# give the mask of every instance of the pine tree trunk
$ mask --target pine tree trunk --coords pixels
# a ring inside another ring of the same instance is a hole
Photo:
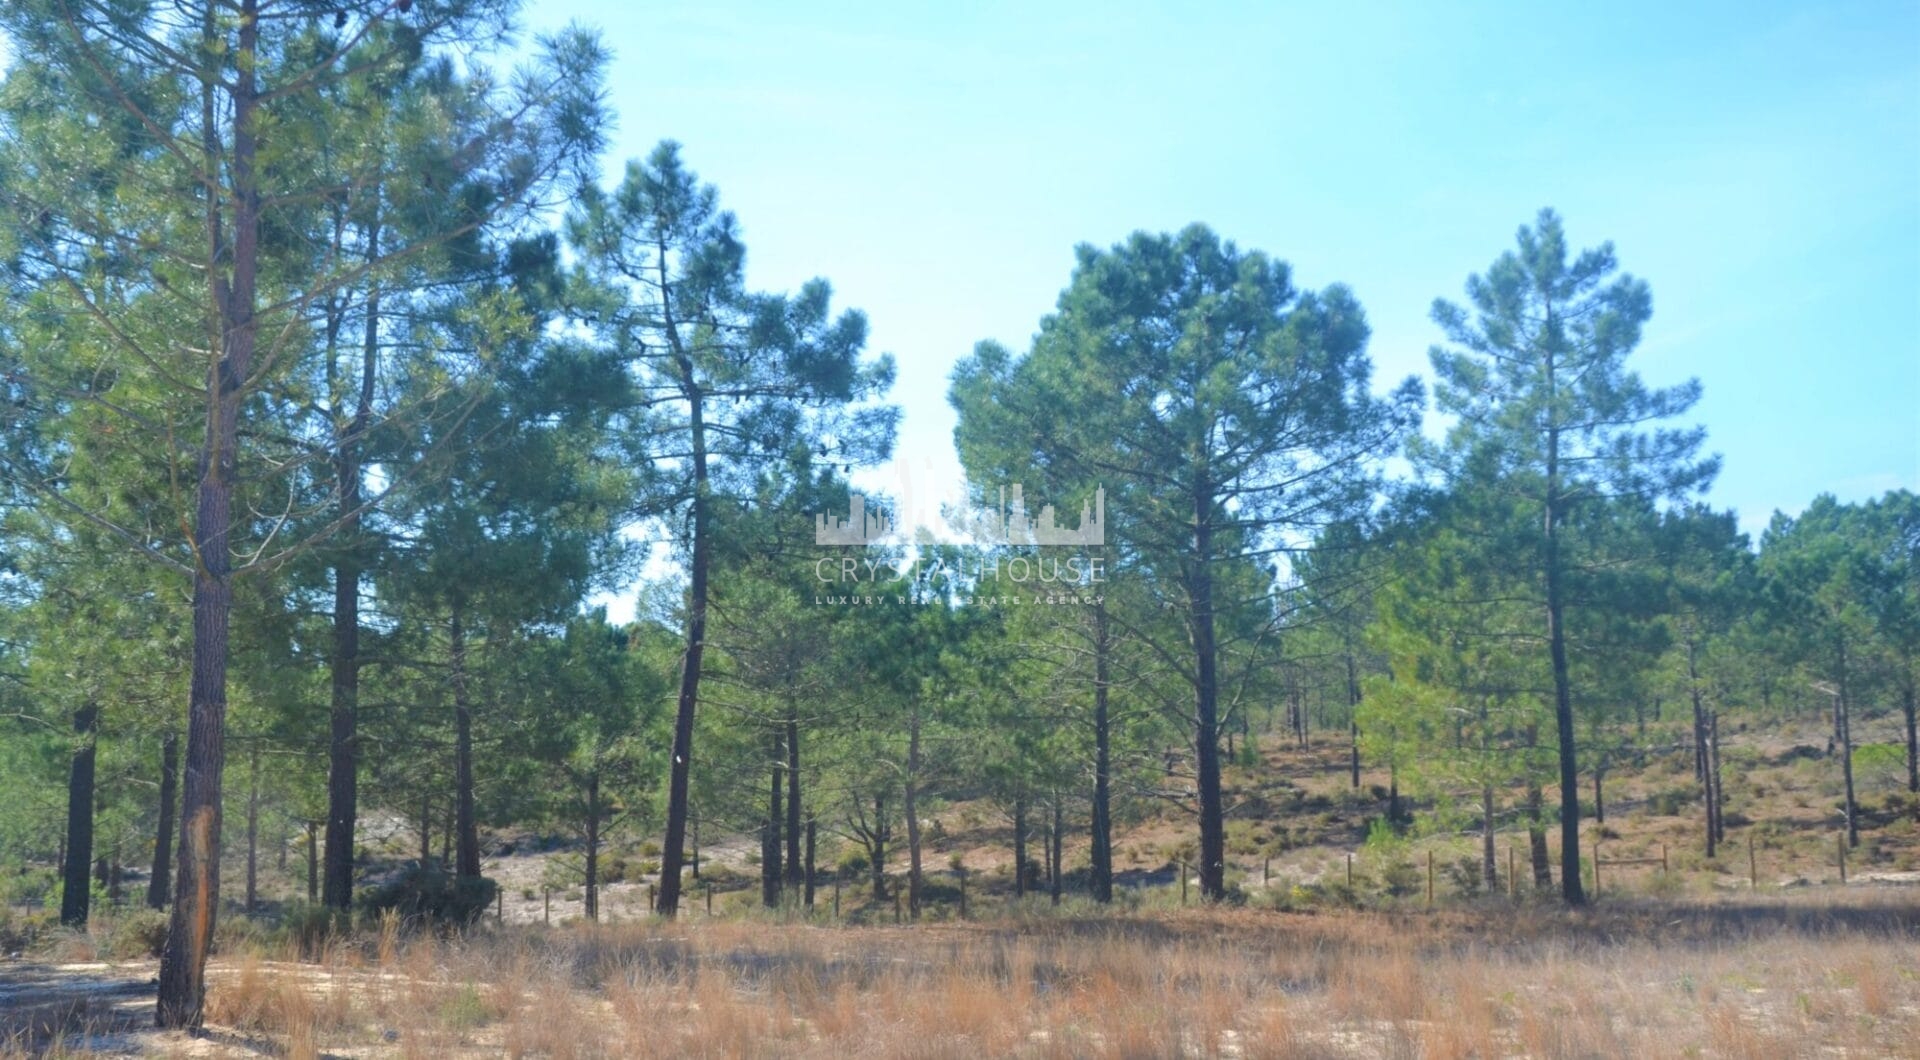
[[[1604,824],[1605,820],[1603,791],[1604,765],[1596,765],[1593,776],[1594,803],[1595,801],[1594,816],[1595,824]]]
[[[809,910],[813,909],[814,902],[815,876],[816,822],[811,817],[806,821],[804,866],[804,905]]]
[[[1052,796],[1052,821],[1049,836],[1049,883],[1051,904],[1056,906],[1060,904],[1063,886],[1062,873],[1063,821],[1062,802],[1057,789]]]
[[[163,738],[161,776],[159,794],[159,815],[156,824],[154,854],[146,903],[153,909],[165,909],[169,898],[174,827],[177,817],[179,743],[177,734],[170,730]]]
[[[1482,872],[1486,890],[1490,894],[1498,893],[1498,877],[1495,816],[1494,811],[1494,788],[1489,784],[1483,785],[1481,794],[1482,812]]]
[[[257,744],[249,750],[249,781],[246,811],[246,841],[244,914],[251,915],[258,906],[258,874],[257,870],[259,787],[259,753]]]
[[[1359,742],[1360,735],[1357,723],[1357,712],[1361,699],[1355,659],[1349,651],[1345,656],[1348,699],[1350,714],[1350,743],[1351,749],[1350,760],[1351,788],[1356,791],[1361,787],[1361,758]]]
[[[93,840],[96,755],[99,709],[90,702],[74,712],[72,722],[77,741],[70,759],[68,791],[66,840],[64,845],[63,884],[60,919],[62,924],[74,927],[84,927],[89,919],[91,890],[89,872],[93,857]]]
[[[317,822],[305,822],[305,841],[307,860],[307,899],[309,903],[318,902],[320,892],[319,884],[318,827]]]
[[[1851,739],[1848,661],[1845,641],[1839,643],[1838,693],[1835,697],[1835,712],[1838,723],[1838,735],[1842,759],[1845,794],[1845,813],[1848,847],[1858,847],[1858,812],[1853,764],[1853,744]]]
[[[600,776],[597,769],[588,774],[586,784],[585,865],[584,912],[588,920],[598,921],[598,864],[600,841],[599,823],[601,814],[600,801]]]
[[[1212,493],[1203,473],[1196,483],[1193,496],[1194,540],[1194,565],[1188,581],[1193,610],[1189,627],[1195,659],[1195,746],[1200,839],[1199,844],[1201,893],[1205,900],[1218,901],[1226,898],[1224,814],[1218,726],[1217,650],[1211,569]]]
[[[1546,628],[1553,679],[1561,805],[1561,849],[1562,893],[1566,903],[1576,906],[1586,903],[1580,868],[1580,813],[1575,721],[1572,709],[1571,680],[1565,642],[1563,589],[1558,526],[1561,517],[1559,424],[1550,418],[1546,441],[1545,495],[1542,513],[1546,602]],[[1550,400],[1557,399],[1554,352],[1550,347],[1545,358],[1546,384]]]
[[[331,689],[327,829],[324,901],[329,908],[345,911],[351,907],[357,807],[357,720],[359,665],[359,597],[361,573],[357,551],[363,487],[359,445],[371,419],[379,343],[380,300],[377,288],[369,292],[363,343],[360,385],[354,414],[339,438],[333,463],[338,497],[336,511],[342,540],[333,573],[333,653],[330,662]],[[379,222],[375,220],[367,233],[369,261],[378,259]]]
[[[886,901],[886,881],[885,866],[886,848],[889,836],[884,811],[884,796],[877,793],[874,797],[874,827],[872,831],[871,862],[872,901],[877,905]]]
[[[677,914],[684,840],[689,813],[690,773],[695,716],[704,654],[711,547],[709,523],[710,492],[702,396],[694,381],[692,364],[679,349],[676,327],[670,318],[665,322],[680,365],[682,389],[688,400],[693,494],[691,505],[692,539],[687,600],[687,632],[675,718],[670,768],[666,826],[661,863],[661,878],[656,910],[669,918]]]
[[[1725,843],[1724,804],[1718,733],[1718,710],[1709,714],[1708,734],[1710,791],[1711,803],[1711,827],[1714,841],[1718,844]]]
[[[192,656],[178,884],[158,976],[156,1020],[163,1029],[199,1028],[204,1015],[205,973],[218,910],[222,780],[232,585],[229,535],[233,489],[236,481],[239,414],[255,349],[260,199],[255,171],[259,0],[239,0],[233,60],[230,175],[231,243],[221,229],[222,210],[217,206],[208,213],[207,270],[212,305],[218,307],[220,350],[207,375],[208,421],[200,464],[193,531]],[[209,173],[218,171],[220,127],[216,119],[212,84],[203,88],[204,163]],[[217,39],[211,6],[201,29],[204,40]]]
[[[456,595],[452,605],[449,636],[450,674],[455,716],[455,815],[456,846],[454,860],[456,877],[478,878],[481,873],[475,804],[472,733],[472,712],[468,694],[467,643],[464,622],[464,602]]]
[[[1015,898],[1024,898],[1026,891],[1027,866],[1026,803],[1023,795],[1015,799],[1013,810],[1013,844],[1015,868],[1014,876]]]
[[[784,818],[782,800],[783,788],[782,765],[785,756],[781,729],[775,728],[769,732],[770,745],[768,762],[770,763],[767,814],[762,826],[761,863],[762,901],[766,908],[773,909],[779,906],[782,882],[782,829]]]
[[[803,885],[804,871],[802,844],[802,826],[800,728],[798,720],[790,711],[785,727],[786,773],[787,788],[786,811],[786,832],[787,850],[784,880],[788,890],[797,891]]]
[[[1917,714],[1913,659],[1904,661],[1902,691],[1902,709],[1905,726],[1906,761],[1908,773],[1907,785],[1910,793],[1920,794],[1920,719]],[[1920,815],[1920,800],[1915,800],[1916,815]]]
[[[917,919],[921,913],[922,863],[921,835],[917,813],[917,791],[920,763],[920,720],[917,708],[909,714],[909,742],[908,759],[904,790],[903,809],[909,849],[908,910],[911,917]]]
[[[1537,783],[1529,783],[1527,793],[1528,831],[1531,868],[1536,889],[1549,892],[1553,886],[1549,848],[1543,820],[1543,792]]]
[[[1111,732],[1109,699],[1111,638],[1109,620],[1104,604],[1096,604],[1094,610],[1095,631],[1094,652],[1095,679],[1094,726],[1095,745],[1094,790],[1091,811],[1090,885],[1093,899],[1100,903],[1111,903],[1113,879],[1111,803]],[[1024,860],[1017,859],[1016,876],[1024,872]],[[1024,848],[1024,837],[1019,843]]]

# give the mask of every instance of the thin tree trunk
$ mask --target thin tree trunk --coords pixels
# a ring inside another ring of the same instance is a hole
[[[1722,782],[1720,749],[1718,735],[1718,710],[1709,713],[1709,767],[1711,802],[1711,826],[1716,844],[1723,844],[1726,838],[1724,820],[1724,796]]]
[[[1597,824],[1604,824],[1605,818],[1604,810],[1603,781],[1605,771],[1605,764],[1596,764],[1593,775],[1594,800],[1595,804],[1594,817]]]
[[[1553,680],[1561,804],[1560,810],[1562,891],[1566,903],[1576,906],[1586,904],[1580,867],[1580,816],[1576,733],[1572,705],[1570,671],[1566,653],[1563,592],[1558,525],[1561,516],[1559,424],[1549,416],[1546,444],[1546,492],[1542,512],[1546,600],[1546,621]],[[1554,351],[1549,347],[1546,357],[1546,381],[1550,399],[1557,397]]]
[[[802,886],[805,873],[802,849],[802,827],[800,726],[797,718],[790,709],[785,728],[787,798],[786,803],[786,830],[787,852],[784,879],[789,890],[797,890]]]
[[[1350,714],[1350,743],[1351,747],[1350,760],[1351,788],[1356,791],[1361,787],[1361,758],[1359,741],[1360,735],[1357,723],[1357,710],[1361,700],[1356,663],[1350,650],[1345,656],[1348,699]]]
[[[921,912],[922,864],[921,836],[917,811],[917,791],[920,763],[920,720],[917,708],[909,713],[909,748],[904,790],[903,806],[909,851],[908,910],[910,916],[917,919]]]
[[[319,882],[319,861],[317,845],[319,828],[317,822],[307,821],[305,825],[305,840],[307,859],[307,899],[309,903],[318,902],[320,893]]]
[[[1543,891],[1551,890],[1553,886],[1549,848],[1543,820],[1543,792],[1538,784],[1530,782],[1527,791],[1528,830],[1531,866],[1535,887]]]
[[[813,909],[814,901],[815,875],[816,823],[814,819],[809,818],[806,823],[804,889],[804,905],[809,910]]]
[[[1194,562],[1189,582],[1193,611],[1190,629],[1195,660],[1195,749],[1200,838],[1199,845],[1201,894],[1208,901],[1225,900],[1225,849],[1224,816],[1218,725],[1217,653],[1211,564],[1212,492],[1203,473],[1194,487],[1192,516],[1194,520]]]
[[[243,907],[244,912],[249,915],[257,909],[258,899],[257,847],[258,833],[259,786],[259,754],[257,744],[249,749],[249,768],[246,822],[245,896]]]
[[[1024,795],[1015,798],[1013,809],[1013,844],[1015,868],[1014,877],[1016,899],[1025,897],[1026,890],[1027,837],[1026,806]]]
[[[1498,876],[1494,805],[1494,789],[1490,783],[1482,786],[1481,796],[1482,808],[1482,873],[1486,891],[1490,894],[1498,893]]]
[[[1909,659],[1904,662],[1905,679],[1902,688],[1902,708],[1905,726],[1906,759],[1908,774],[1908,789],[1910,793],[1920,794],[1920,719],[1917,715],[1913,660]],[[1920,800],[1915,800],[1916,814],[1920,814]]]
[[[1061,795],[1057,790],[1052,793],[1052,820],[1049,837],[1050,848],[1049,861],[1049,883],[1051,904],[1056,906],[1060,904],[1063,885],[1062,874],[1063,820]]]
[[[877,905],[886,901],[886,883],[885,864],[886,848],[889,837],[884,810],[884,796],[877,793],[874,797],[874,826],[872,830],[871,858],[872,900]]]
[[[99,709],[89,702],[74,712],[72,723],[77,740],[70,761],[68,790],[66,839],[64,845],[63,884],[60,919],[62,924],[83,928],[89,919],[91,890],[89,871],[93,858],[93,846],[96,756]]]
[[[601,814],[600,801],[600,775],[596,768],[588,774],[586,784],[586,811],[584,912],[588,920],[598,921],[598,859],[600,843],[599,823]]]
[[[1835,708],[1842,759],[1845,794],[1845,813],[1848,847],[1858,847],[1858,815],[1853,764],[1853,744],[1851,740],[1848,661],[1845,643],[1843,639],[1839,644],[1838,693],[1835,698]]]
[[[768,761],[770,765],[767,814],[762,826],[761,865],[762,900],[765,907],[771,909],[779,906],[782,881],[782,828],[784,817],[782,802],[783,787],[782,766],[785,756],[781,729],[776,728],[769,731],[770,748]]]
[[[431,791],[422,795],[419,825],[420,854],[419,858],[421,869],[425,869],[432,863],[431,846],[433,823],[433,808]]]
[[[1094,733],[1095,739],[1094,788],[1091,811],[1090,885],[1093,899],[1101,904],[1111,902],[1113,877],[1111,803],[1111,730],[1109,697],[1111,640],[1109,619],[1103,602],[1094,607],[1095,636],[1094,645],[1095,685],[1094,690]],[[1016,876],[1024,872],[1024,860],[1017,860]],[[1019,846],[1025,848],[1023,836]]]
[[[162,764],[159,797],[159,814],[155,830],[156,835],[153,862],[148,886],[147,903],[152,909],[165,909],[169,897],[173,836],[177,812],[179,743],[177,734],[169,729],[162,740]]]
[[[704,655],[711,545],[709,523],[710,491],[702,394],[693,376],[692,362],[680,348],[677,326],[671,316],[671,300],[663,297],[662,304],[669,309],[665,328],[679,366],[683,396],[688,400],[693,494],[691,504],[692,540],[687,601],[687,632],[676,711],[670,768],[666,826],[661,863],[661,883],[657,898],[657,912],[668,917],[676,916],[681,886],[680,876],[690,797],[690,771],[694,725]],[[660,263],[663,295],[667,291],[664,254]]]
[[[450,672],[455,718],[455,814],[456,847],[454,860],[456,877],[479,877],[481,873],[475,804],[472,738],[472,712],[468,695],[467,644],[464,622],[464,602],[457,594],[450,608],[449,644]]]
[[[363,483],[359,446],[371,418],[379,344],[380,296],[377,286],[369,291],[363,342],[360,384],[353,416],[340,435],[334,457],[340,542],[333,572],[333,653],[330,662],[331,687],[327,831],[324,900],[328,907],[344,911],[351,907],[357,802],[360,560],[358,534]],[[367,231],[367,260],[378,258],[380,224],[377,214]]]

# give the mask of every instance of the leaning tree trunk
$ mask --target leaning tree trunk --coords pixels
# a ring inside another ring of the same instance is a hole
[[[99,711],[96,705],[89,703],[74,712],[72,722],[77,741],[70,760],[68,791],[68,812],[62,871],[63,883],[60,919],[62,924],[84,928],[89,918],[91,886],[89,873],[92,861],[95,790],[95,769]]]
[[[1095,633],[1094,646],[1095,683],[1094,690],[1094,733],[1095,739],[1094,788],[1091,813],[1090,885],[1095,902],[1107,903],[1112,900],[1111,735],[1109,696],[1111,639],[1109,620],[1104,604],[1096,604],[1094,610]],[[1016,876],[1024,871],[1024,861],[1016,865]],[[1019,843],[1024,848],[1024,837]]]
[[[146,903],[153,909],[165,909],[170,883],[173,834],[177,811],[178,763],[179,747],[177,734],[169,730],[162,740],[162,764],[159,794],[159,817],[156,823],[154,853]]]

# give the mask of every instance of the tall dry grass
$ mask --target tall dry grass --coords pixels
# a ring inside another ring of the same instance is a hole
[[[1813,901],[1706,905],[1607,906],[1577,915],[1534,906],[1410,914],[1288,915],[1235,910],[867,928],[734,920],[493,931],[452,940],[387,931],[330,946],[317,962],[297,963],[281,953],[222,958],[213,969],[210,1016],[221,1029],[298,1057],[326,1053],[406,1057],[1241,1057],[1912,1056],[1920,1039],[1920,908],[1907,899],[1851,900],[1840,906]]]

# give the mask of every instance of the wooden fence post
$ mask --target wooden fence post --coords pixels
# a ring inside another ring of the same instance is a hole
[[[1669,871],[1667,845],[1663,842],[1661,845],[1661,860],[1662,872],[1665,873]]]
[[[542,890],[543,902],[543,923],[550,925],[551,921],[550,914],[550,888],[543,886]]]
[[[1509,849],[1507,883],[1510,900],[1517,896],[1517,887],[1515,873],[1516,860],[1514,847],[1510,844]]]
[[[713,893],[713,883],[709,880],[705,882],[705,907],[706,915],[712,917]]]
[[[1837,860],[1839,869],[1840,884],[1847,884],[1846,851],[1846,840],[1844,835],[1836,835]]]
[[[1187,864],[1183,857],[1179,861],[1181,904],[1184,907],[1187,903],[1188,897]]]
[[[1593,861],[1593,887],[1594,897],[1598,899],[1601,889],[1601,846],[1597,841],[1594,846]]]
[[[1432,907],[1434,899],[1434,853],[1430,848],[1427,852],[1427,875],[1426,902],[1428,909]]]
[[[1346,857],[1346,885],[1350,890],[1353,886],[1353,856],[1352,852],[1347,852]]]
[[[1748,843],[1750,878],[1750,890],[1757,892],[1758,885],[1757,878],[1757,863],[1752,833],[1747,836]]]
[[[833,917],[837,920],[840,916],[840,900],[841,880],[839,874],[836,872],[834,879],[833,897],[832,901]]]
[[[1263,888],[1270,885],[1271,873],[1271,856],[1266,856],[1263,861],[1263,879],[1262,877]]]

